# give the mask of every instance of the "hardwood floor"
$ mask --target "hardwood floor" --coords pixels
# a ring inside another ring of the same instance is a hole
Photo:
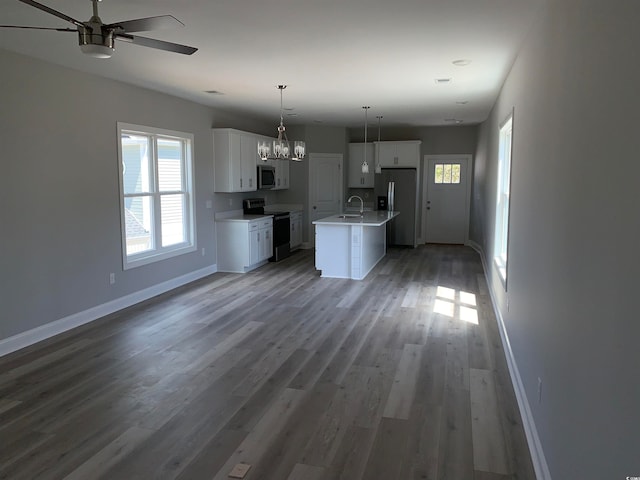
[[[244,275],[220,273],[0,359],[0,479],[225,479],[238,462],[252,465],[245,480],[404,479],[498,480],[535,479],[479,256],[472,249],[455,246],[422,246],[416,249],[393,249],[363,281],[320,278],[313,266],[313,251],[302,251],[283,261]]]

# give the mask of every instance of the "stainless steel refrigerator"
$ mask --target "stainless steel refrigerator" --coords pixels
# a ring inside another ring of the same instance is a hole
[[[387,245],[395,245],[416,247],[416,213],[417,191],[417,173],[415,168],[383,168],[381,174],[375,174],[375,187],[374,192],[376,196],[387,197],[386,205],[387,209],[401,212],[398,216],[391,221],[387,223]]]

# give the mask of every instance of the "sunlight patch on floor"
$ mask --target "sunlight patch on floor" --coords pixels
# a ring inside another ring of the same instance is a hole
[[[476,295],[469,292],[459,291],[438,285],[436,292],[436,299],[434,303],[434,312],[472,324],[477,325],[479,324],[476,306]]]

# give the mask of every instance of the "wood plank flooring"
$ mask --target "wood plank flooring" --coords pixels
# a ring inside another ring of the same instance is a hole
[[[406,480],[535,479],[479,256],[467,247],[430,245],[412,249],[392,249],[363,281],[321,278],[313,267],[313,251],[299,251],[286,260],[243,275],[219,273],[0,359],[0,479],[225,479],[238,462],[252,465],[245,480]]]

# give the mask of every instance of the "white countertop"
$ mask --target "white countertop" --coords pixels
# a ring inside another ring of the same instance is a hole
[[[216,216],[215,221],[218,222],[250,222],[254,220],[264,219],[274,217],[270,214],[258,215],[248,215],[241,213],[236,213],[228,216]]]
[[[365,211],[361,218],[359,214],[347,213],[347,218],[342,218],[340,217],[346,214],[339,214],[323,218],[312,222],[315,225],[353,225],[376,226],[381,226],[401,213],[397,211]]]

